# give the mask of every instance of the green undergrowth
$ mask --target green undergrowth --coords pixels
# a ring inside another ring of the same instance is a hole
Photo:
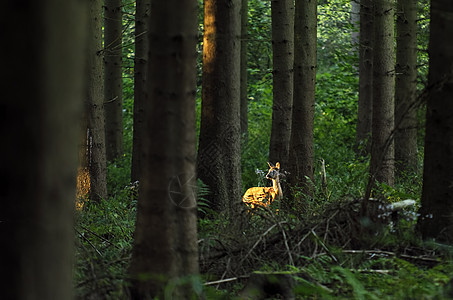
[[[377,250],[375,255],[371,252],[363,255],[359,254],[349,254],[359,256],[360,262],[354,263],[357,258],[343,257],[343,260],[333,261],[332,257],[326,256],[315,258],[307,258],[307,264],[301,268],[290,268],[295,273],[296,283],[301,283],[296,285],[295,290],[298,295],[314,299],[438,299],[448,299],[447,285],[453,273],[453,262],[438,263],[434,266],[423,266],[395,257],[380,254]]]
[[[347,249],[341,249],[341,245],[327,245],[328,251],[319,251],[317,254],[298,258],[302,262],[295,266],[281,265],[271,262],[256,266],[256,271],[267,272],[287,272],[294,280],[294,292],[297,299],[452,299],[450,280],[453,276],[453,248],[443,245],[423,244],[415,237],[413,229],[415,222],[410,220],[399,223],[398,230],[389,230],[380,238],[379,245],[372,249],[351,251]],[[125,289],[127,285],[126,276],[131,252],[136,203],[133,192],[126,188],[122,192],[106,201],[98,203],[88,202],[82,211],[77,213],[76,233],[77,237],[76,250],[75,279],[76,295],[78,299],[97,297],[104,299],[129,299]],[[239,299],[239,293],[247,283],[247,278],[239,278],[228,285],[222,284],[204,285],[213,279],[208,273],[188,280],[197,292],[193,299],[199,299],[200,293],[205,295],[206,299]],[[227,220],[218,219],[199,219],[199,239],[218,238],[228,243],[227,239],[223,240],[229,225]],[[267,227],[258,215],[251,219],[251,229],[264,231]],[[166,291],[170,296],[175,283],[167,287]],[[297,224],[297,220],[292,219],[292,224]],[[269,299],[278,299],[277,295]]]
[[[368,249],[353,249],[343,248],[339,245],[329,245],[318,240],[318,250],[306,256],[293,257],[298,264],[288,265],[266,260],[264,255],[260,263],[256,263],[255,272],[266,274],[285,274],[293,279],[292,291],[297,299],[453,299],[453,247],[431,242],[422,242],[415,233],[414,229],[415,221],[403,219],[397,225],[387,227],[380,233],[376,235],[373,246]],[[247,285],[251,273],[246,274],[238,274],[232,278],[226,277],[224,283],[214,284],[217,279],[209,274],[201,275],[209,285],[204,290],[209,291],[211,299],[242,299],[239,294]],[[225,230],[224,224],[218,220],[213,221],[203,220],[200,234],[207,238],[216,232],[215,228],[221,227]],[[251,220],[250,229],[265,232],[269,225],[265,226],[265,222],[254,216]],[[271,284],[262,286],[262,290],[275,290],[275,286],[280,286],[281,282],[277,281]],[[225,237],[229,234],[222,232],[215,236],[226,243]],[[279,295],[273,295],[269,294],[267,299],[281,299]],[[260,256],[259,251],[255,251],[254,257],[255,261],[260,261],[256,256]],[[296,226],[298,221],[292,220],[286,220]],[[269,249],[269,251],[280,251],[284,249]]]
[[[76,212],[76,247],[75,282],[76,298],[81,299],[127,299],[125,293],[126,279],[132,246],[135,225],[136,207],[138,187],[130,184],[130,155],[125,155],[108,165],[108,182],[109,198],[101,202],[87,201],[82,210]]]

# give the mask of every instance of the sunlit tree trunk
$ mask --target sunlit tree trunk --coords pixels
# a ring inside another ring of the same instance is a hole
[[[122,98],[122,0],[105,0],[104,27],[104,52],[105,74],[104,78],[105,114],[105,128],[106,154],[107,160],[111,161],[119,157],[123,151],[123,135]]]
[[[102,0],[89,0],[88,11],[88,27],[87,60],[86,75],[85,80],[87,81],[86,102],[85,106],[87,119],[88,159],[91,184],[90,198],[94,200],[106,199],[107,195],[106,172],[106,156],[104,123],[105,119],[104,109],[103,76],[102,37]]]
[[[146,84],[150,99],[144,103],[144,129],[147,134],[143,134],[142,148],[143,154],[139,197],[138,202],[136,226],[130,271],[132,279],[131,294],[133,299],[153,299],[157,297],[163,300],[163,290],[167,284],[172,283],[176,285],[171,295],[170,299],[191,299],[190,284],[177,284],[178,280],[198,273],[198,255],[196,221],[197,211],[196,198],[195,149],[196,145],[195,118],[197,19],[197,0],[190,0],[182,2],[177,0],[152,0],[148,34],[149,52],[148,70]]]
[[[292,107],[293,100],[294,76],[294,4],[292,0],[274,0],[271,2],[272,16],[272,34],[273,56],[273,99],[272,126],[269,153],[269,161],[274,163],[279,162],[286,168],[288,164],[289,146],[291,135]]]
[[[301,186],[303,194],[312,195],[312,182],[314,178],[314,159],[313,140],[315,93],[316,72],[317,18],[317,0],[295,0],[295,41],[294,60],[294,91],[292,121],[290,149],[289,154],[290,166],[288,166],[291,174],[289,178],[292,186]]]
[[[240,58],[241,62],[240,69],[240,113],[241,129],[241,133],[243,140],[247,140],[248,132],[248,99],[247,95],[248,81],[247,52],[248,38],[248,0],[242,0],[241,13],[241,47]]]
[[[394,0],[377,0],[374,5],[375,15],[374,21],[375,25],[374,61],[373,68],[373,95],[372,142],[370,170],[373,179],[392,186],[394,182],[394,146],[392,134],[394,127],[394,89],[395,83],[394,28]]]
[[[141,161],[140,149],[141,149],[143,129],[143,104],[148,100],[148,94],[146,88],[149,43],[148,40],[148,32],[150,8],[150,0],[136,0],[135,36],[134,86],[133,139],[132,161],[131,168],[131,182],[138,181],[140,177]]]
[[[453,43],[451,38],[453,34],[453,2],[446,0],[431,0],[431,25],[429,45],[429,93],[427,104],[424,171],[420,215],[417,225],[424,239],[434,238],[440,241],[449,243],[453,243],[453,129],[452,121],[453,117],[453,78],[452,74],[453,66]]]
[[[417,168],[417,107],[415,106],[416,94],[417,72],[416,68],[417,62],[417,4],[416,0],[398,0],[396,25],[397,31],[397,38],[396,65],[395,69],[396,73],[395,98],[395,122],[397,127],[395,134],[395,165],[398,174],[402,174],[415,171]]]
[[[54,0],[26,1],[3,0],[0,22],[3,29],[2,37],[9,45],[0,49],[2,57],[7,57],[2,64],[6,71],[1,73],[0,126],[2,141],[0,152],[1,189],[0,196],[0,299],[57,299],[73,299],[72,282],[74,249],[73,215],[75,195],[77,160],[78,124],[82,107],[86,24],[86,7],[84,1],[68,0],[63,2]]]
[[[374,36],[374,21],[373,0],[360,0],[360,25],[359,48],[359,89],[358,112],[358,116],[356,130],[356,146],[355,144],[356,153],[364,156],[370,153],[371,147],[372,104],[373,94],[373,58]]]
[[[78,123],[79,127],[78,160],[77,182],[76,199],[76,208],[81,209],[85,203],[90,197],[91,189],[91,180],[89,164],[90,152],[88,136],[88,124],[87,113],[86,98],[84,104],[81,117]]]
[[[234,211],[241,202],[240,136],[240,16],[241,0],[224,1],[220,0],[204,0],[204,26],[202,96],[201,120],[197,164],[197,172],[199,177],[209,188],[210,194],[207,198],[210,202],[212,208],[219,212]]]

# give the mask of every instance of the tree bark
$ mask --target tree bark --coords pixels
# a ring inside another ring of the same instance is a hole
[[[248,82],[247,50],[248,40],[248,0],[242,0],[241,13],[241,43],[240,58],[241,62],[240,69],[240,110],[241,132],[242,137],[244,141],[247,141],[248,135],[248,98],[247,94]]]
[[[372,116],[373,84],[373,58],[374,36],[374,17],[373,0],[360,0],[360,14],[359,59],[359,89],[358,112],[358,117],[356,131],[356,141],[355,150],[358,155],[367,156],[371,151],[371,138]]]
[[[291,175],[289,176],[291,185],[302,187],[302,193],[309,196],[312,195],[312,183],[314,179],[314,162],[313,139],[315,91],[316,76],[317,14],[317,0],[296,0],[295,5],[295,34],[294,69],[294,92],[291,135],[290,150],[289,155],[291,164],[289,167]]]
[[[420,214],[417,225],[424,239],[434,238],[442,242],[453,243],[453,171],[453,127],[451,121],[453,117],[453,43],[451,39],[453,35],[453,2],[446,0],[431,0],[431,25],[429,45],[429,93],[427,105],[423,186]]]
[[[394,146],[392,133],[394,129],[394,89],[395,81],[394,70],[395,64],[394,57],[394,2],[391,0],[377,0],[375,3],[375,16],[374,20],[375,28],[374,60],[373,69],[373,94],[372,143],[370,169],[371,178],[376,180],[381,183],[385,183],[392,186],[394,182]]]
[[[228,1],[214,0],[204,0],[205,17],[205,29],[203,47],[202,105],[197,167],[198,176],[209,188],[211,193],[207,198],[210,202],[212,208],[217,211],[234,213],[241,203],[240,128],[240,16],[241,0]]]
[[[397,174],[401,175],[413,172],[417,170],[417,107],[415,106],[416,96],[417,72],[416,68],[417,62],[417,2],[414,0],[398,0],[396,25],[397,35],[396,67],[395,102],[395,120],[397,128],[395,134],[395,163]]]
[[[90,197],[91,191],[91,180],[89,164],[90,153],[90,149],[88,133],[88,118],[87,114],[88,112],[88,108],[85,97],[83,108],[80,119],[78,123],[79,127],[78,164],[77,179],[76,202],[76,209],[81,209]]]
[[[91,187],[90,198],[96,201],[107,198],[106,169],[106,155],[104,123],[105,119],[104,109],[103,76],[102,37],[102,0],[90,0],[88,11],[88,31],[87,54],[87,74],[86,78],[87,82],[87,98],[86,102],[87,130],[90,179],[91,179]]]
[[[148,101],[148,95],[146,87],[147,77],[148,54],[149,48],[148,34],[150,7],[150,0],[136,0],[135,47],[135,54],[134,87],[133,130],[133,145],[131,171],[131,182],[139,181],[140,177],[141,161],[142,159],[140,150],[142,146],[144,120],[143,113],[143,104]]]
[[[360,40],[360,4],[361,0],[352,0],[350,1],[351,7],[351,11],[350,20],[352,25],[351,38],[351,42],[355,49],[358,49],[356,48],[359,44]]]
[[[82,107],[86,22],[86,9],[85,2],[70,0],[63,2],[52,0],[18,2],[14,0],[3,1],[0,22],[3,29],[2,38],[8,42],[8,47],[2,47],[3,66],[7,71],[1,73],[0,128],[2,139],[0,171],[1,177],[0,200],[2,204],[0,212],[0,299],[72,299],[74,243],[73,221],[77,160],[78,123]]]
[[[143,135],[142,177],[140,184],[136,228],[130,272],[132,279],[132,299],[150,299],[154,297],[162,297],[164,288],[170,282],[177,283],[177,280],[198,273],[198,256],[196,222],[197,209],[196,200],[195,148],[196,144],[195,119],[197,16],[197,1],[153,0],[151,4],[151,13],[149,19],[150,31],[148,35],[149,53],[147,88],[150,99],[144,103],[144,129],[151,134]],[[171,298],[178,299],[191,299],[191,284],[177,284]]]
[[[105,74],[104,78],[105,110],[105,126],[106,156],[108,161],[112,161],[121,156],[123,149],[123,135],[122,98],[122,0],[105,0],[104,25],[104,56]]]
[[[288,166],[289,144],[290,144],[294,80],[294,5],[292,0],[274,0],[271,2],[272,18],[272,34],[273,56],[273,101],[272,124],[269,153],[269,161],[274,163],[279,162],[284,166]]]

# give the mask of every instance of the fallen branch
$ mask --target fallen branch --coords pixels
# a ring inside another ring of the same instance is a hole
[[[224,279],[220,280],[213,281],[204,283],[205,287],[206,286],[214,285],[219,284],[234,281],[241,279],[249,278],[251,276],[247,275],[242,275],[244,276],[240,276],[229,278]]]
[[[102,253],[97,249],[93,243],[77,230],[77,228],[74,228],[77,234],[91,246],[99,256],[103,257]]]
[[[107,239],[101,236],[89,229],[81,225],[79,225],[81,228],[89,233],[107,243],[118,249],[122,249],[120,247],[111,242]],[[83,235],[76,229],[75,229],[78,234],[86,240],[88,241],[88,239]]]
[[[393,252],[380,250],[344,250],[341,252],[345,253],[358,254],[368,254],[373,256],[376,255],[385,255],[403,258],[406,259],[417,260],[434,263],[439,263],[439,259],[422,256],[414,256],[406,254],[398,254]]]
[[[365,269],[350,269],[351,272],[369,273],[372,273],[388,275],[396,272],[394,271],[396,270],[383,270]]]
[[[337,258],[332,254],[328,248],[314,231],[313,229],[312,232],[312,233],[314,237],[316,240],[327,253],[335,262],[338,262]]]
[[[276,224],[274,224],[265,231],[254,244],[250,250],[248,252],[240,261],[238,264],[239,265],[241,265],[249,256],[258,245],[270,231],[278,225],[287,222],[280,222]]]
[[[381,254],[385,254],[391,256],[396,256],[396,253],[388,251],[380,250],[345,250],[341,251],[344,253],[357,254],[374,254],[372,255]]]

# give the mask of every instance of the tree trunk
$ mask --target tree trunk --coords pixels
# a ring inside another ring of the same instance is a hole
[[[352,45],[356,48],[359,44],[360,38],[360,4],[361,0],[352,0],[350,1],[351,7],[350,20],[352,25],[351,40]]]
[[[198,176],[209,187],[211,194],[207,197],[213,209],[220,212],[230,210],[230,213],[239,208],[241,201],[240,134],[240,13],[241,0],[226,1],[216,0],[204,0],[205,16],[205,29],[203,47],[202,105],[197,167]]]
[[[104,53],[105,73],[104,80],[105,106],[105,125],[106,157],[109,162],[121,156],[123,149],[123,131],[122,108],[122,0],[105,0],[104,29]]]
[[[132,279],[131,291],[133,299],[151,299],[158,296],[162,297],[164,287],[170,282],[177,283],[178,279],[198,273],[198,256],[196,222],[197,209],[196,200],[195,148],[196,144],[195,119],[196,74],[197,10],[197,1],[153,0],[151,4],[151,13],[149,19],[150,31],[148,35],[149,53],[147,88],[150,98],[144,105],[145,124],[144,129],[151,134],[143,135],[142,177],[140,185],[135,236],[130,272]],[[187,284],[177,284],[170,298],[175,299],[191,298],[191,286]]]
[[[312,195],[312,184],[314,177],[314,162],[313,139],[314,115],[316,71],[317,19],[317,0],[296,0],[295,5],[295,29],[294,74],[294,93],[291,134],[290,151],[289,155],[291,164],[289,167],[290,171],[290,183],[294,186],[301,186],[303,195]]]
[[[394,181],[394,146],[392,134],[394,127],[394,87],[395,83],[394,70],[395,65],[394,56],[394,2],[391,0],[377,0],[375,3],[375,37],[373,75],[373,94],[372,143],[370,169],[371,178],[383,183],[393,186]]]
[[[248,135],[248,99],[247,95],[248,81],[248,77],[247,56],[248,34],[248,0],[242,0],[241,13],[241,45],[240,58],[241,62],[240,69],[240,111],[241,131],[241,135],[246,142]]]
[[[356,131],[356,142],[355,149],[357,154],[364,156],[368,155],[371,150],[371,138],[372,116],[373,84],[373,58],[374,36],[374,19],[373,0],[360,0],[360,20],[359,65],[359,89],[358,112],[358,117]]]
[[[424,239],[434,238],[442,242],[453,243],[453,142],[453,127],[451,121],[453,117],[453,78],[452,74],[453,66],[453,43],[450,38],[453,34],[453,2],[446,0],[431,0],[431,25],[429,45],[429,93],[427,104],[424,169],[420,216],[418,220],[418,227]]]
[[[417,107],[415,107],[416,94],[417,74],[416,66],[417,62],[417,4],[416,0],[398,0],[396,26],[397,24],[397,38],[396,65],[395,69],[396,73],[395,96],[395,119],[397,128],[395,134],[395,157],[397,173],[401,175],[409,172],[413,172],[417,170]]]
[[[272,125],[269,153],[269,161],[274,163],[279,162],[284,166],[288,165],[289,146],[291,135],[292,107],[293,100],[294,76],[294,5],[292,0],[274,0],[271,2],[272,16],[272,34],[273,56],[273,102]]]
[[[3,39],[8,42],[8,47],[2,47],[3,66],[7,71],[1,73],[0,127],[2,139],[0,171],[1,176],[0,243],[0,299],[72,299],[74,244],[73,219],[77,162],[78,123],[82,106],[86,23],[86,9],[85,2],[70,0],[63,2],[52,0],[18,2],[14,0],[7,0],[2,3],[1,22]]]
[[[150,0],[136,0],[136,7],[135,32],[135,53],[134,88],[133,129],[133,145],[131,171],[131,182],[137,182],[140,178],[141,160],[142,160],[140,152],[142,145],[144,120],[143,113],[143,106],[148,98],[146,87],[149,45],[148,36],[148,32],[150,8]]]
[[[87,107],[86,98],[84,104],[81,117],[78,123],[79,127],[78,161],[77,179],[76,200],[76,209],[81,209],[90,197],[91,191],[91,180],[89,164],[90,152],[90,148],[88,136],[88,122],[87,115],[88,111]]]
[[[102,46],[102,0],[89,0],[88,21],[87,65],[87,74],[86,78],[87,82],[87,101],[85,106],[87,110],[87,128],[89,164],[91,187],[90,198],[94,200],[107,199],[106,170],[106,157],[104,119],[103,69]]]

